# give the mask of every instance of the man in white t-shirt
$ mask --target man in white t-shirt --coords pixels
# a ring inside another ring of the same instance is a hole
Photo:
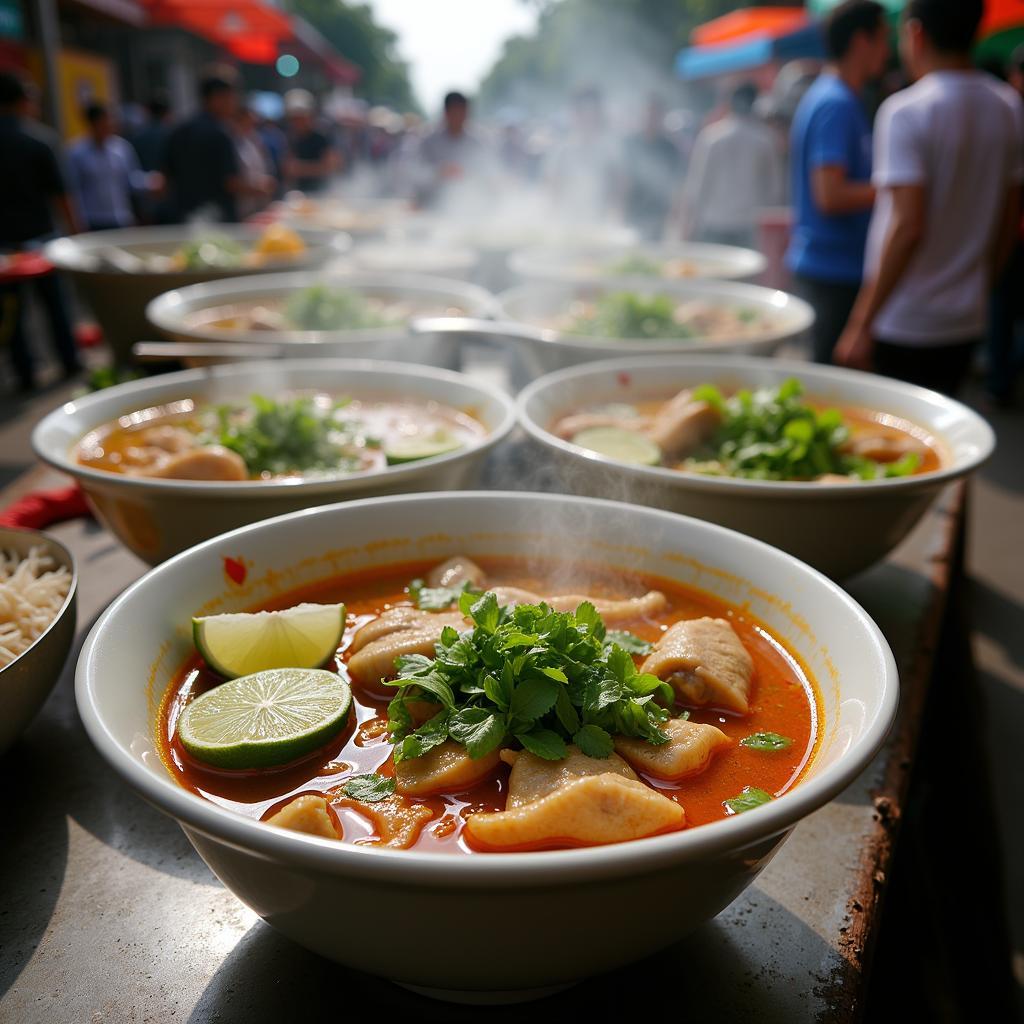
[[[998,273],[1012,249],[1019,217],[1020,190],[1024,177],[1024,111],[1019,95],[988,74],[974,69],[969,54],[983,13],[983,0],[909,0],[901,33],[901,55],[916,84],[888,99],[879,110],[875,129],[873,182],[879,193],[869,232],[864,283],[836,351],[836,360],[953,394],[967,374],[974,350],[985,332],[988,296]]]

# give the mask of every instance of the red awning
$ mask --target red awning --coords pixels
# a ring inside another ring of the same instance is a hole
[[[996,33],[1024,26],[1024,0],[987,0],[979,34],[980,39]]]
[[[746,37],[755,36],[773,38],[794,33],[809,23],[809,16],[804,8],[784,7],[756,7],[737,10],[699,26],[691,34],[692,42],[700,47],[726,43],[735,43]]]
[[[286,14],[257,0],[148,0],[151,21],[155,24],[180,27],[225,48],[240,60],[248,63],[271,64],[277,59],[280,43],[293,37],[291,22]]]

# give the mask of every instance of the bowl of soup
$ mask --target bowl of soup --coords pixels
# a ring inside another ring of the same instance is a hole
[[[78,480],[98,517],[131,551],[152,564],[219,533],[292,510],[353,497],[465,486],[472,481],[487,455],[513,428],[515,411],[508,397],[494,388],[449,371],[382,362],[351,360],[285,360],[231,365],[169,374],[124,384],[68,402],[44,418],[34,430],[33,445],[40,458]]]
[[[74,280],[119,362],[131,362],[133,344],[152,334],[145,313],[147,303],[164,292],[203,281],[323,265],[347,251],[351,243],[349,236],[335,231],[289,227],[284,225],[184,225],[160,227],[130,228],[86,233],[54,240],[45,247],[46,257]]]
[[[610,278],[638,279],[643,282],[704,279],[750,281],[762,274],[767,266],[767,258],[755,250],[734,246],[692,242],[660,243],[653,242],[622,246],[571,245],[530,248],[514,253],[509,262],[511,272],[528,281],[597,282]]]
[[[612,361],[558,372],[535,382],[520,395],[519,412],[523,428],[563,469],[566,488],[577,493],[625,499],[692,515],[731,527],[785,549],[836,579],[846,577],[880,560],[906,536],[944,486],[975,471],[991,454],[996,439],[986,421],[964,405],[933,392],[874,375],[842,369],[768,359],[695,356]]]
[[[695,519],[613,502],[521,492],[471,492],[373,499],[299,512],[213,539],[170,560],[123,593],[93,628],[79,662],[76,691],[83,723],[103,756],[145,799],[179,821],[199,853],[228,888],[272,926],[322,956],[440,997],[473,1002],[523,1000],[641,958],[675,941],[721,911],[755,878],[798,822],[838,794],[872,760],[896,713],[898,682],[890,648],[865,612],[842,589],[794,558],[753,539]],[[244,579],[225,575],[225,558],[245,566]]]
[[[480,287],[457,280],[409,273],[363,271],[331,275],[302,272],[214,282],[171,291],[156,298],[146,312],[155,329],[173,341],[240,342],[249,345],[263,345],[298,356],[322,355],[390,359],[456,369],[460,359],[460,337],[443,331],[410,332],[409,322],[423,318],[442,326],[447,319],[462,317],[487,318],[495,311],[495,299]]]
[[[692,353],[771,354],[783,343],[804,337],[814,321],[813,311],[805,301],[781,291],[735,282],[673,280],[640,281],[636,278],[613,278],[597,283],[528,283],[504,292],[499,298],[498,318],[507,333],[507,343],[515,345],[532,376],[606,358],[684,352]]]

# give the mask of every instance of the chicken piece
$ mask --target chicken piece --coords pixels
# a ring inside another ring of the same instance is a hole
[[[485,571],[466,556],[454,556],[437,566],[429,572],[426,578],[426,582],[429,587],[458,587],[467,582],[475,589],[480,589],[485,579]]]
[[[678,717],[661,726],[671,738],[667,744],[654,745],[637,738],[615,737],[615,749],[633,768],[659,779],[677,781],[703,772],[717,751],[731,745],[731,739],[716,726],[692,722]]]
[[[897,461],[909,453],[924,454],[924,445],[911,435],[896,435],[880,432],[866,432],[854,436],[841,447],[843,452],[867,458],[880,463],[889,463]]]
[[[340,830],[330,812],[327,799],[319,795],[306,794],[294,798],[279,811],[266,820],[267,824],[312,835],[333,839],[341,839]]]
[[[142,429],[138,433],[138,438],[145,446],[157,448],[165,452],[175,454],[197,447],[196,437],[188,430],[182,427],[165,424]]]
[[[706,402],[693,400],[691,391],[685,389],[662,406],[644,432],[649,439],[657,444],[665,458],[676,459],[689,455],[714,433],[721,421],[720,413]]]
[[[856,478],[845,475],[833,473],[826,473],[814,479],[813,482],[821,484],[846,484],[858,482]]]
[[[556,611],[575,611],[583,601],[592,603],[607,626],[651,616],[662,610],[668,604],[665,595],[658,591],[651,591],[640,597],[624,599],[610,599],[577,594],[543,596],[515,587],[493,587],[499,604],[505,605],[546,603]]]
[[[512,766],[509,780],[506,810],[511,810],[536,801],[558,790],[574,779],[605,774],[613,774],[638,782],[637,775],[622,758],[614,754],[604,759],[593,758],[583,754],[576,746],[570,744],[566,758],[556,761],[544,759],[526,751],[502,751],[501,759]]]
[[[682,806],[642,783],[611,772],[572,779],[551,793],[523,806],[498,812],[472,814],[466,822],[466,835],[473,845],[486,850],[511,850],[606,844],[631,840],[685,827],[685,814]]]
[[[371,844],[397,849],[407,849],[415,843],[425,824],[435,816],[434,811],[422,804],[413,803],[401,795],[393,794],[382,800],[370,803],[343,796],[336,800],[336,804],[355,810],[371,820],[378,837]]]
[[[390,609],[355,633],[351,648],[353,652],[348,661],[348,670],[356,681],[371,686],[386,678],[392,678],[396,675],[395,660],[402,655],[419,654],[431,657],[446,625],[462,631],[467,626],[461,612],[430,613],[407,607]]]
[[[289,326],[287,319],[281,312],[263,307],[256,307],[248,315],[247,329],[255,331],[273,331],[278,332],[288,330]]]
[[[471,758],[462,744],[448,740],[421,757],[401,760],[395,767],[396,788],[399,793],[408,795],[421,796],[442,792],[457,792],[471,788],[483,780],[494,771],[500,761],[498,749],[478,759]]]
[[[570,440],[584,430],[599,427],[612,427],[637,432],[644,431],[650,423],[649,417],[639,415],[629,416],[613,412],[581,412],[568,415],[557,421],[552,430],[555,435],[566,440]]]
[[[164,479],[208,481],[243,481],[248,479],[248,473],[244,460],[236,453],[218,445],[213,445],[194,448],[172,455],[158,461],[150,468],[138,470],[139,475]]]
[[[678,621],[662,636],[641,666],[641,672],[652,674],[671,684],[682,700],[695,705],[709,705],[744,714],[748,713],[753,661],[729,622],[723,619],[704,617],[699,619]]]

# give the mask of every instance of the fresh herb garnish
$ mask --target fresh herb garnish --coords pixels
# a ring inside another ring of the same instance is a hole
[[[627,631],[615,630],[609,630],[606,635],[606,643],[614,643],[631,654],[640,655],[645,655],[653,651],[653,644]]]
[[[740,745],[752,749],[766,751],[782,751],[792,745],[793,740],[774,732],[757,732],[740,740]]]
[[[471,587],[471,580],[466,580],[456,586],[427,587],[423,579],[414,579],[409,585],[409,593],[419,610],[439,611],[448,609],[458,601],[463,593],[469,591]]]
[[[352,289],[318,284],[305,288],[291,296],[285,305],[285,318],[292,327],[302,330],[319,331],[374,328],[388,325],[394,321],[376,311],[362,294]]]
[[[746,786],[738,796],[726,800],[722,803],[730,814],[737,814],[750,810],[771,801],[771,795],[765,791],[756,787]]]
[[[207,440],[230,449],[240,455],[252,475],[275,475],[314,470],[354,470],[360,465],[357,457],[345,453],[345,446],[356,439],[356,428],[337,416],[344,403],[338,403],[328,408],[321,408],[309,396],[277,401],[261,395],[252,395],[249,406],[225,405],[216,407],[217,425]]]
[[[199,270],[211,268],[222,268],[239,266],[243,260],[244,250],[240,244],[232,239],[221,236],[209,236],[185,243],[178,252],[178,257],[186,270]]]
[[[493,592],[479,596],[466,591],[459,597],[459,609],[470,618],[473,627],[461,633],[448,626],[443,632],[433,660],[420,654],[397,658],[398,678],[387,684],[399,688],[388,709],[395,760],[418,757],[449,738],[464,745],[471,758],[480,758],[513,739],[535,755],[552,760],[564,758],[568,742],[594,757],[607,757],[612,751],[612,735],[634,736],[658,745],[669,741],[661,726],[671,715],[654,698],[670,705],[674,697],[671,687],[652,675],[638,672],[631,654],[614,642],[608,643],[604,624],[593,605],[584,601],[575,612],[556,612],[545,604],[502,607]],[[409,705],[426,701],[438,707],[433,717],[416,728]]]
[[[591,311],[576,318],[568,329],[574,333],[609,338],[633,338],[642,339],[685,338],[692,335],[692,329],[676,319],[676,301],[669,295],[648,295],[622,291],[603,294],[595,302]]]
[[[394,778],[382,776],[376,773],[355,775],[348,779],[343,787],[343,792],[346,797],[368,803],[374,803],[384,800],[395,792],[396,784]]]
[[[776,389],[742,390],[727,398],[713,385],[702,385],[694,390],[693,397],[709,404],[720,412],[723,421],[708,445],[685,463],[687,469],[701,473],[765,480],[812,480],[827,473],[871,479],[911,475],[916,469],[920,459],[914,452],[892,463],[883,463],[844,452],[842,448],[850,438],[850,431],[837,409],[817,410],[802,400],[803,386],[797,379],[789,378]]]
[[[631,253],[609,266],[608,271],[611,275],[632,276],[661,277],[663,268],[661,262],[641,253]]]

